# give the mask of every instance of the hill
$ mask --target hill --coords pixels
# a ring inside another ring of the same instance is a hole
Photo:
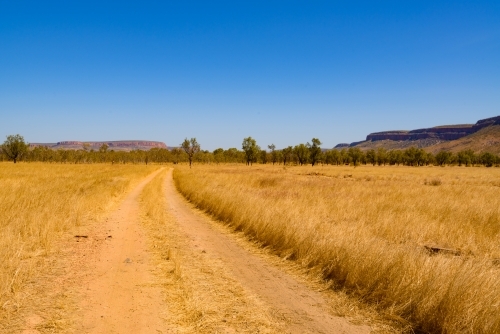
[[[467,149],[472,149],[475,153],[488,152],[496,154],[500,154],[500,125],[491,125],[493,126],[486,127],[473,134],[456,140],[439,143],[426,148],[428,152],[436,153],[443,150],[453,152],[458,152]]]
[[[367,136],[365,141],[355,142],[348,144],[343,143],[336,146],[339,149],[347,147],[357,147],[363,150],[374,149],[381,147],[391,150],[398,149],[405,149],[411,147],[423,148],[434,153],[443,150],[456,152],[465,149],[471,149],[477,152],[481,152],[486,151],[494,153],[500,153],[500,116],[479,120],[475,124],[443,125],[430,128],[426,128],[407,131],[408,130],[395,130],[371,133]]]
[[[156,141],[134,140],[124,140],[122,141],[104,141],[92,142],[70,141],[63,141],[55,143],[30,143],[30,147],[44,146],[53,149],[76,149],[74,150],[82,149],[88,145],[89,149],[97,150],[104,144],[106,144],[110,150],[120,151],[143,150],[148,150],[152,148],[162,148],[166,149],[168,148],[165,143]]]

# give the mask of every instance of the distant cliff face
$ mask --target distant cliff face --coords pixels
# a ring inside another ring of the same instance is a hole
[[[474,133],[487,126],[500,124],[500,116],[490,118],[481,120],[480,120],[475,124],[441,126],[430,128],[420,129],[409,131],[387,131],[368,134],[366,141],[392,140],[397,141],[429,139],[434,139],[446,141],[455,140]]]
[[[61,148],[62,149],[83,149],[84,145],[88,145],[92,149],[96,150],[100,148],[103,144],[106,144],[110,150],[123,150],[125,151],[138,149],[143,150],[148,150],[152,148],[160,148],[167,149],[166,143],[155,141],[132,140],[130,141],[125,140],[126,141],[107,141],[93,142],[71,141],[61,141],[54,144],[42,144],[34,143],[30,146],[44,146],[49,147],[55,149]]]
[[[55,144],[58,146],[78,146],[83,147],[84,144],[88,144],[92,148],[98,148],[105,144],[110,148],[117,147],[125,148],[138,147],[147,147],[167,148],[166,144],[162,142],[152,141],[147,141],[138,140],[134,141],[114,141],[92,142],[68,141],[62,141]]]

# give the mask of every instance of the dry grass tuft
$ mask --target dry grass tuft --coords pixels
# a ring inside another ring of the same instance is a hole
[[[24,164],[0,163],[0,264],[0,330],[4,329],[10,331],[17,326],[23,326],[23,317],[34,309],[44,312],[45,323],[39,325],[46,331],[55,330],[59,331],[67,325],[54,313],[61,312],[65,305],[51,305],[60,301],[46,300],[39,293],[45,284],[48,286],[54,283],[47,281],[57,267],[55,258],[60,250],[59,243],[64,234],[74,231],[78,226],[94,221],[111,209],[115,203],[130,187],[155,169],[154,167],[123,165],[57,165],[36,163]],[[42,310],[51,309],[49,313]]]
[[[438,186],[440,186],[442,183],[441,179],[437,178],[434,178],[430,180],[425,179],[424,182],[425,185]]]
[[[180,167],[173,172],[177,187],[188,199],[209,213],[284,257],[295,260],[303,266],[334,282],[334,288],[343,290],[377,307],[389,317],[411,324],[413,329],[433,333],[500,333],[500,270],[494,263],[500,256],[500,189],[494,185],[500,178],[500,170],[481,168],[337,167],[297,167],[259,166],[259,169],[248,167],[208,167],[198,166],[192,170]],[[461,257],[443,252],[430,256],[424,245],[438,245],[443,248],[458,250]],[[322,173],[321,178],[311,173]]]

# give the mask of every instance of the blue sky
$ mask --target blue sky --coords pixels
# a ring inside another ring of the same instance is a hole
[[[0,1],[0,137],[20,132],[28,142],[52,142],[64,140],[102,140],[143,139],[164,141],[169,146],[176,146],[186,137],[196,137],[204,149],[240,147],[243,138],[252,135],[263,148],[272,143],[279,147],[298,144],[318,137],[326,148],[340,143],[363,140],[368,133],[393,129],[411,129],[446,124],[473,123],[479,119],[500,115],[500,1],[174,1],[141,2],[71,1]]]

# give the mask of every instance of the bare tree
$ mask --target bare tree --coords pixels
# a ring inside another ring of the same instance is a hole
[[[192,165],[192,161],[194,154],[200,151],[200,146],[197,142],[196,138],[192,138],[189,140],[186,138],[182,144],[181,145],[181,146],[187,154],[188,156],[190,169]]]

